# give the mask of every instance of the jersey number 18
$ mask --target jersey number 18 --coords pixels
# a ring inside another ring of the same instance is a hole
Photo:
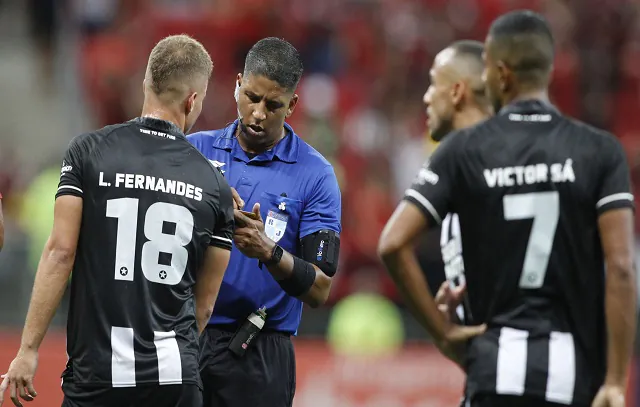
[[[149,207],[144,216],[144,234],[147,240],[142,247],[140,266],[145,278],[152,282],[169,285],[176,285],[181,281],[186,269],[188,260],[188,252],[186,247],[192,240],[194,221],[193,216],[189,210],[183,206],[161,202],[156,202]],[[118,219],[114,277],[116,280],[133,281],[136,252],[137,228],[139,200],[134,198],[121,198],[107,201],[106,212],[107,217]],[[160,252],[170,254],[170,265],[162,265],[159,261]],[[171,233],[163,231],[164,223],[175,224],[175,230]]]

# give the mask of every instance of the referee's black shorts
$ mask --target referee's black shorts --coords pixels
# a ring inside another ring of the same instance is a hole
[[[463,401],[461,407],[587,407],[589,406],[570,405],[560,404],[546,401],[540,398],[528,396],[499,395],[495,394],[478,394],[470,401]]]
[[[200,370],[203,387],[204,407],[291,407],[293,402],[296,372],[294,350],[290,335],[278,332],[262,331],[243,357],[236,357],[227,347],[235,331],[232,327],[210,326],[205,329],[200,339],[201,347]]]
[[[147,407],[151,406],[158,407],[202,407],[202,392],[196,384],[169,385],[151,385],[122,388],[77,386],[72,382],[65,380],[62,387],[64,395],[62,407]]]

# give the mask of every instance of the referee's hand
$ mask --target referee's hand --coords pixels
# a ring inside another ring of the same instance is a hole
[[[610,385],[605,384],[601,387],[594,400],[591,407],[625,407],[625,390],[624,386]]]
[[[0,376],[3,380],[0,386],[0,407],[3,404],[5,391],[9,388],[10,393],[10,397],[14,405],[18,407],[22,407],[19,397],[26,401],[32,401],[37,395],[33,385],[33,381],[38,362],[38,355],[37,351],[29,350],[20,350],[18,354],[11,364],[6,374]]]

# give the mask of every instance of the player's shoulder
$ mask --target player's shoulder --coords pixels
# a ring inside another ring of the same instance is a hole
[[[224,147],[220,144],[225,144],[231,141],[233,130],[235,123],[231,123],[225,127],[220,129],[201,131],[193,133],[187,136],[187,140],[200,151],[209,151],[212,147],[217,146]]]
[[[101,144],[103,140],[109,137],[116,132],[130,125],[130,123],[122,123],[110,125],[91,131],[80,134],[72,138],[69,144],[70,148],[76,148],[86,153],[91,153]]]
[[[565,116],[563,117],[569,127],[568,135],[583,138],[587,142],[595,147],[597,153],[608,150],[615,150],[622,147],[618,138],[610,132],[596,127],[576,119]]]

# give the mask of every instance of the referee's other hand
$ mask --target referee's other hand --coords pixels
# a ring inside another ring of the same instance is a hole
[[[236,188],[231,187],[231,190],[233,198],[234,209],[238,210],[242,210],[244,207],[244,202],[235,189]]]
[[[446,321],[458,323],[460,322],[455,309],[462,303],[466,289],[466,284],[461,285],[452,289],[448,281],[444,281],[440,287],[435,297],[435,302]]]

